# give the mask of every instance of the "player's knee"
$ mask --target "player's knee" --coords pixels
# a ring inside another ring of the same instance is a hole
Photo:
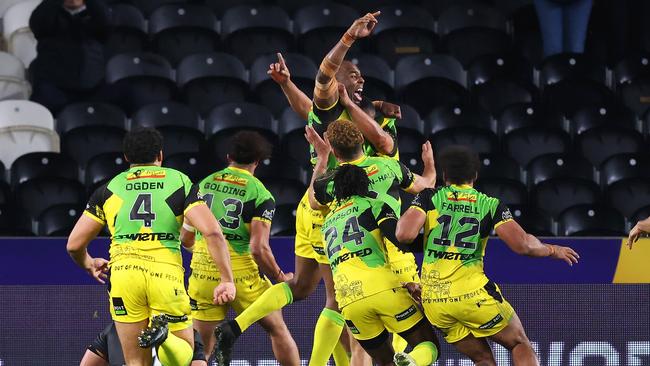
[[[526,335],[523,330],[517,332],[510,337],[502,345],[506,348],[511,351],[516,347],[528,348],[532,349],[532,345]]]

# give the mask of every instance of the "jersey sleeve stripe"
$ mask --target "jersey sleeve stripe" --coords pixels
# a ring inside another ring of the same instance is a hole
[[[258,221],[263,222],[270,224],[272,223],[272,221],[262,217],[254,217],[250,220],[254,221]]]
[[[203,201],[197,201],[190,204],[185,208],[184,213],[185,214],[191,209],[196,206],[203,204],[207,204]]]
[[[513,221],[513,219],[508,219],[500,221],[494,225],[494,229],[495,229],[502,225],[503,224],[507,223],[508,222]]]
[[[339,102],[339,101],[338,97],[335,102],[332,105],[325,108],[321,108],[317,106],[315,107],[318,109],[322,111],[328,111],[335,107]]]
[[[425,214],[426,216],[426,211],[422,208],[418,206],[414,205],[412,205],[408,208],[413,208],[418,210]]]
[[[100,224],[105,225],[106,223],[105,221],[98,217],[88,211],[84,211],[83,214],[88,217]]]

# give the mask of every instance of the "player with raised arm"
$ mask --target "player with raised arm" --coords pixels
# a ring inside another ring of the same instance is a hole
[[[135,128],[126,135],[123,145],[125,158],[131,164],[129,169],[119,174],[92,194],[83,214],[77,222],[68,239],[67,249],[74,262],[103,284],[110,267],[109,291],[111,315],[115,323],[126,362],[129,366],[147,366],[151,364],[151,347],[156,347],[158,356],[164,365],[188,365],[192,358],[194,344],[189,299],[185,287],[179,236],[184,217],[191,221],[206,239],[209,252],[221,275],[221,283],[213,290],[213,301],[222,304],[231,301],[236,297],[227,245],[219,224],[186,175],[173,169],[161,167],[163,136],[153,128]],[[92,258],[86,248],[102,229],[106,224],[111,234],[110,263],[102,258]]]
[[[275,209],[274,197],[254,175],[255,170],[261,160],[270,157],[272,146],[262,135],[253,131],[240,131],[232,137],[227,158],[230,166],[208,176],[197,184],[200,193],[221,225],[228,244],[237,294],[237,298],[229,304],[218,305],[213,303],[211,290],[220,283],[220,274],[211,259],[204,239],[200,233],[194,238],[190,223],[185,224],[181,239],[184,246],[193,248],[188,292],[191,300],[194,326],[205,340],[206,348],[211,350],[215,343],[214,331],[217,324],[225,319],[230,306],[239,314],[264,293],[271,285],[267,279],[260,276],[260,270],[276,282],[282,282],[292,279],[292,273],[284,274],[276,262],[269,244],[270,229]],[[300,360],[297,347],[283,320],[281,311],[277,310],[258,321],[270,336],[275,356],[281,365],[300,366]]]
[[[447,149],[438,157],[446,187],[425,190],[415,197],[410,207],[399,220],[396,235],[399,243],[411,243],[424,227],[424,254],[421,276],[421,291],[413,284],[408,285],[414,296],[420,298],[426,315],[430,322],[445,334],[445,339],[459,351],[467,356],[477,365],[496,365],[487,337],[511,351],[515,365],[539,365],[536,355],[512,306],[505,300],[498,286],[487,277],[483,270],[483,259],[488,237],[492,229],[515,253],[535,257],[550,257],[566,261],[570,266],[577,262],[580,256],[571,248],[541,243],[535,236],[526,233],[514,220],[508,208],[496,198],[488,196],[476,190],[473,186],[477,178],[480,165],[477,154],[467,147],[455,146]]]
[[[419,366],[428,366],[437,360],[439,346],[436,336],[417,305],[402,286],[399,278],[391,269],[385,243],[395,241],[397,218],[393,207],[384,202],[385,198],[369,189],[372,185],[368,172],[359,166],[352,164],[342,164],[332,178],[333,199],[330,212],[326,217],[322,230],[326,243],[327,256],[333,273],[337,300],[346,323],[352,334],[379,365],[403,365],[405,360],[396,356],[389,339],[388,331],[399,334],[414,348],[406,357]]]

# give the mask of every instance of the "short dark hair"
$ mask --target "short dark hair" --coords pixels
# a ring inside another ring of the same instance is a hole
[[[336,200],[341,201],[355,195],[364,196],[368,196],[370,181],[365,171],[365,170],[358,166],[351,164],[342,164],[337,170],[334,176],[333,183],[334,181],[334,196]]]
[[[336,120],[328,125],[326,133],[328,139],[332,147],[341,158],[346,159],[353,159],[361,152],[364,138],[361,132],[353,122],[346,120]]]
[[[445,148],[440,155],[438,159],[443,172],[445,181],[454,184],[463,184],[473,182],[476,178],[480,168],[480,161],[477,153],[467,146],[456,145]]]
[[[228,154],[229,158],[236,163],[244,165],[253,163],[270,157],[272,152],[272,146],[267,139],[258,132],[249,130],[243,130],[236,133],[230,140],[230,148]]]
[[[123,140],[123,151],[126,158],[131,164],[142,164],[151,163],[155,161],[163,146],[163,136],[159,131],[153,128],[141,127],[136,127],[127,133]]]

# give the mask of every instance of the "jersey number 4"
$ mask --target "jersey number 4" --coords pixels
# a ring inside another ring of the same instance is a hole
[[[456,247],[468,249],[476,249],[477,243],[474,241],[465,241],[465,239],[475,236],[479,231],[479,220],[473,217],[461,217],[458,221],[458,225],[462,227],[466,225],[471,225],[467,229],[457,233],[453,241]],[[452,241],[449,237],[452,221],[452,216],[448,215],[443,215],[438,217],[437,221],[442,227],[440,238],[433,238],[433,244],[445,246],[451,246]]]
[[[148,228],[152,227],[153,222],[156,218],[156,214],[152,210],[152,198],[150,193],[142,193],[137,196],[129,215],[129,220],[133,221],[137,221],[139,220],[143,221],[143,225]]]
[[[326,242],[327,240],[328,257],[332,257],[342,249],[342,244],[354,241],[356,245],[362,245],[363,243],[364,232],[360,230],[357,218],[355,217],[351,217],[345,222],[342,239],[343,243],[335,246],[333,246],[334,242],[338,237],[338,232],[336,227],[331,227],[324,233]]]

